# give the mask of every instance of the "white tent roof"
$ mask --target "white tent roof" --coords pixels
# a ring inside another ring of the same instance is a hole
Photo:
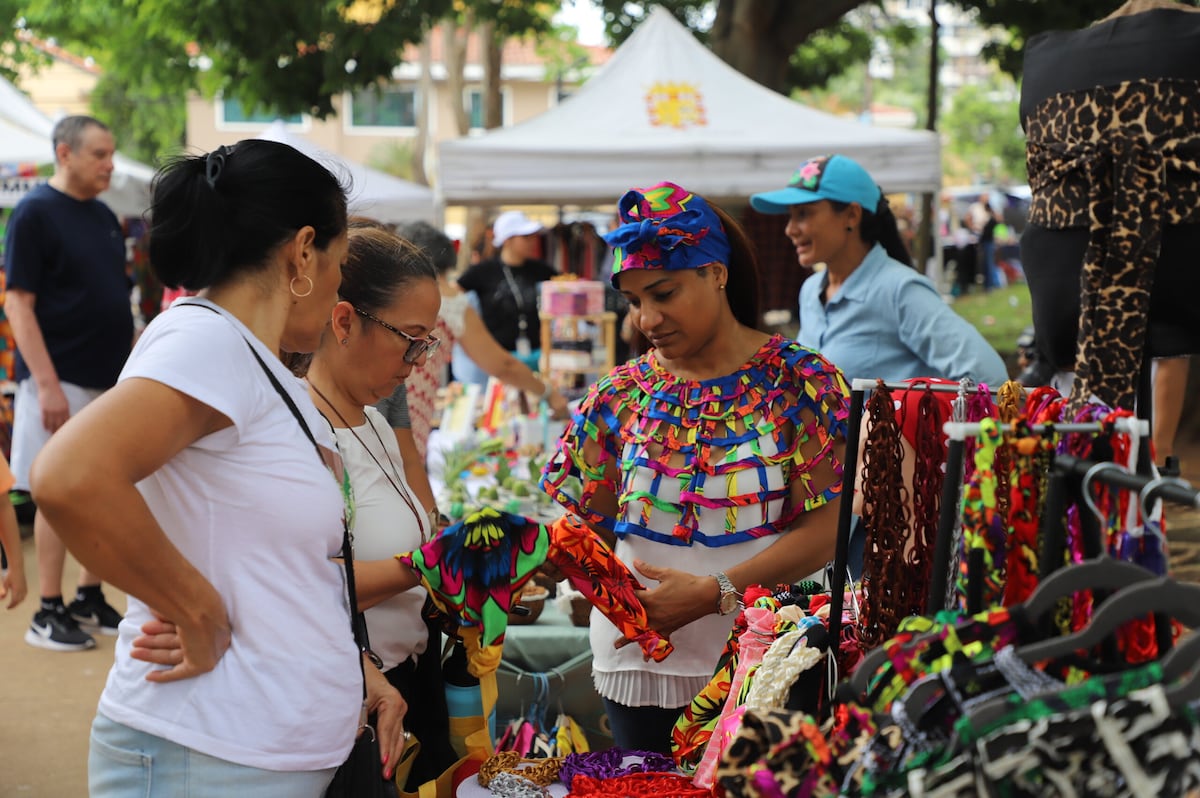
[[[435,222],[433,191],[426,187],[347,160],[321,149],[306,139],[289,131],[282,120],[277,120],[256,137],[287,144],[323,164],[336,175],[352,183],[349,199],[351,212],[365,215],[384,222],[399,222],[420,220]]]
[[[42,164],[50,160],[52,149],[47,138],[4,119],[0,111],[0,164],[9,165],[34,164]]]
[[[0,123],[6,123],[0,129],[0,163],[26,163],[47,164],[53,161],[52,135],[54,122],[37,108],[28,97],[7,80],[0,76]],[[155,171],[151,168],[117,153],[114,159],[114,170],[109,189],[99,196],[118,216],[140,216],[149,208],[150,184]],[[12,207],[19,199],[20,193],[0,193],[0,207]],[[29,146],[30,139],[40,141],[40,147],[36,149]]]
[[[937,191],[941,183],[939,141],[933,132],[879,128],[815,111],[767,89],[732,69],[693,38],[668,12],[656,7],[607,64],[575,94],[555,108],[523,123],[476,137],[446,141],[440,147],[438,193],[447,204],[544,202],[566,204],[612,202],[627,188],[669,179],[712,198],[743,198],[754,192],[781,188],[797,166],[809,157],[836,152],[858,159],[886,191]]]

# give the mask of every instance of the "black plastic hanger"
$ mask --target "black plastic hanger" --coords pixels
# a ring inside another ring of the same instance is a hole
[[[1056,607],[1061,599],[1073,596],[1082,590],[1112,590],[1126,587],[1155,578],[1156,574],[1133,563],[1104,556],[1095,559],[1064,567],[1043,580],[1022,605],[1031,622],[1036,622]]]
[[[1052,574],[1044,580],[1022,606],[1030,622],[1035,623],[1055,607],[1060,600],[1074,595],[1082,590],[1114,590],[1154,579],[1157,574],[1131,563],[1106,557],[1067,567]],[[926,679],[915,683],[903,700],[910,718],[917,718],[926,710],[928,705],[943,689],[941,679]],[[983,703],[969,714],[974,725],[982,726],[1009,710],[1003,698]]]
[[[1023,661],[1030,664],[1059,658],[1076,652],[1089,650],[1102,642],[1127,622],[1146,615],[1166,615],[1177,619],[1189,626],[1200,626],[1200,585],[1181,583],[1167,577],[1158,577],[1132,585],[1120,591],[1103,604],[1086,627],[1077,633],[1021,647],[1015,652]]]
[[[1174,708],[1179,708],[1200,700],[1200,632],[1193,632],[1161,660],[1163,675],[1163,682],[1166,686],[1165,695],[1170,706]]]
[[[849,678],[849,684],[852,689],[856,699],[862,697],[867,692],[870,680],[876,670],[888,660],[888,655],[882,645],[867,653]]]
[[[1116,560],[1105,555],[1102,548],[1099,556],[1075,565],[1068,565],[1052,573],[1043,580],[1022,605],[1030,620],[1036,622],[1057,606],[1060,599],[1070,597],[1083,590],[1110,590],[1125,587],[1155,577],[1154,573],[1132,563]],[[1081,479],[1080,490],[1084,504],[1089,509],[1101,528],[1106,526],[1107,520],[1095,502],[1091,489],[1094,478],[1103,471],[1116,470],[1128,473],[1125,468],[1111,461],[1102,461],[1091,466]]]

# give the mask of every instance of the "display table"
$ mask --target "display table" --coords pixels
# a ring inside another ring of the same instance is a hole
[[[427,450],[426,469],[431,489],[443,512],[449,514],[451,503],[447,497],[445,467],[446,451],[455,446],[455,441],[443,434],[441,430],[435,428],[430,434]],[[519,507],[494,506],[498,510],[504,510],[526,516],[540,523],[550,523],[562,516],[564,509],[547,498],[535,484],[530,489],[530,495],[521,500]],[[468,475],[461,481],[473,507],[483,503],[478,497],[482,488],[495,488],[497,484],[496,475],[488,473]],[[527,460],[522,459],[514,467],[518,472],[527,469]]]
[[[510,623],[506,630],[502,661],[518,669],[533,672],[548,672],[576,658],[581,654],[590,652],[589,627],[575,627],[569,618],[558,606],[554,599],[546,599],[546,605],[537,620],[533,624],[518,625]]]

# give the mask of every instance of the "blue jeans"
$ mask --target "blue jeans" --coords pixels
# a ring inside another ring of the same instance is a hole
[[[225,798],[242,794],[256,798],[320,798],[333,777],[334,769],[311,771],[272,771],[240,765],[203,754],[156,736],[129,728],[98,713],[92,725],[88,765],[89,775],[89,794],[91,798],[166,798],[185,795],[191,798]]]
[[[671,751],[671,741],[672,729],[685,707],[672,709],[651,706],[637,707],[629,707],[602,697],[602,702],[608,717],[610,727],[616,747],[628,750],[652,751],[670,755]]]

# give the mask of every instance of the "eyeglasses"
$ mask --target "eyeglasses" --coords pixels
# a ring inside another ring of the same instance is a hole
[[[422,338],[410,335],[388,323],[356,307],[355,312],[359,315],[378,324],[389,331],[404,339],[408,342],[408,348],[403,358],[406,363],[414,364],[424,355],[432,355],[441,344],[441,340],[431,334]]]

